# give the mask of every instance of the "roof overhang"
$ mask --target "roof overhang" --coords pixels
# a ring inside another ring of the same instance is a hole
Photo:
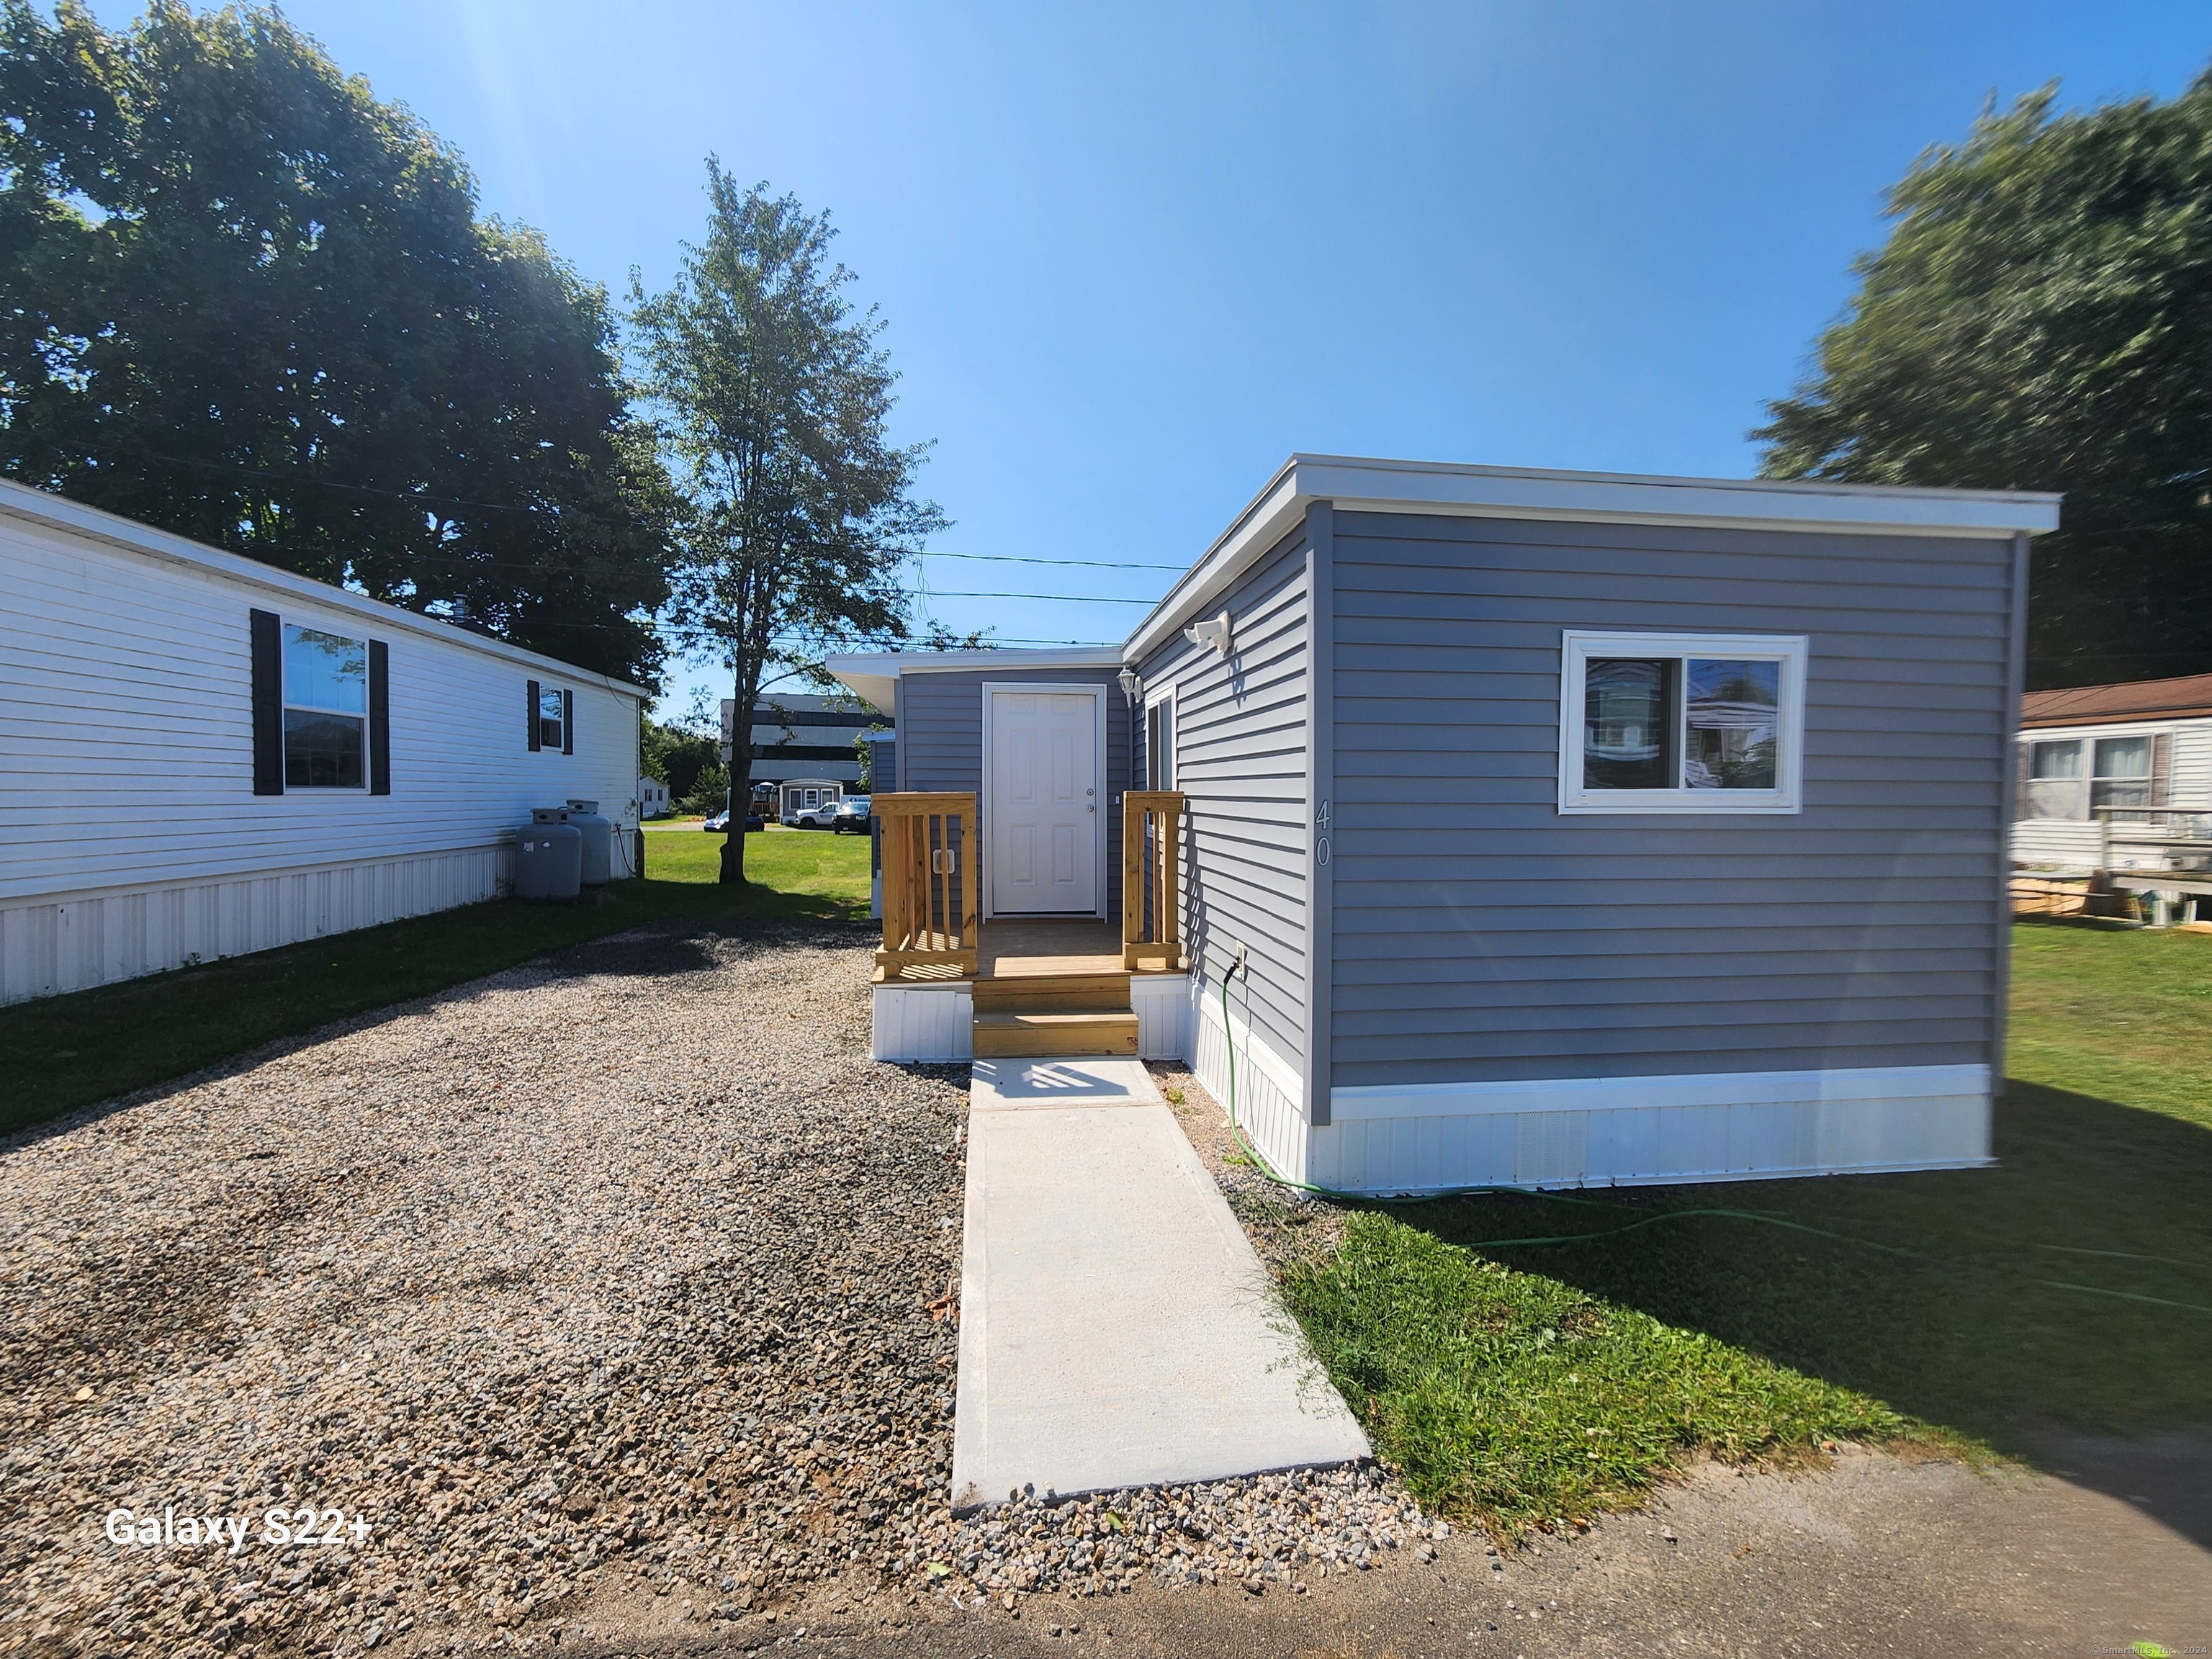
[[[1832,532],[1991,537],[2044,533],[2057,527],[2061,496],[2052,494],[1866,486],[1815,481],[1727,480],[1550,471],[1294,454],[1133,631],[1124,650],[1129,661],[1139,660],[1207,605],[1303,520],[1308,506],[1323,500],[1345,511],[1826,531]]]
[[[1080,647],[872,653],[829,656],[823,663],[827,672],[884,714],[894,714],[896,683],[902,676],[921,673],[1001,669],[1013,671],[1060,668],[1119,668],[1126,659],[1121,647]]]
[[[0,515],[38,523],[155,560],[199,570],[276,594],[357,617],[368,626],[412,633],[553,673],[577,684],[590,684],[646,702],[653,695],[645,688],[337,586],[213,547],[10,480],[0,479]]]

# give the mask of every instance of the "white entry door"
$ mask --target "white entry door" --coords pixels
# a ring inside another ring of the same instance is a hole
[[[1100,891],[1099,697],[1086,691],[1017,691],[994,689],[986,695],[991,759],[985,838],[992,881],[991,908],[997,915],[1096,912]]]

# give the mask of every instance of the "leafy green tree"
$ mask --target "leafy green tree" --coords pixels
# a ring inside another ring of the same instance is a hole
[[[401,108],[380,102],[274,10],[229,9],[197,15],[179,0],[155,0],[129,30],[110,33],[71,0],[45,21],[27,0],[0,0],[0,470],[25,482],[613,673],[649,678],[660,659],[651,614],[664,599],[668,488],[649,440],[628,419],[606,295],[553,256],[536,232],[477,219],[473,179],[459,158]]]
[[[659,723],[645,717],[642,721],[641,750],[645,773],[669,785],[672,802],[690,798],[702,771],[720,764],[718,738],[714,735]]]
[[[2141,99],[2060,116],[2049,88],[1979,118],[1964,144],[1929,149],[1889,193],[1895,225],[1884,248],[1858,262],[1861,289],[1844,315],[1820,337],[1816,368],[1795,395],[1771,404],[1762,469],[1766,477],[2067,491],[2062,532],[2038,539],[2031,587],[2030,685],[2051,687],[2212,671],[2212,71],[2168,103]]]
[[[737,720],[729,769],[737,799],[747,799],[754,757],[750,720],[765,681],[806,669],[842,642],[905,636],[907,605],[899,568],[945,520],[937,507],[910,493],[926,446],[896,447],[885,433],[896,377],[878,341],[884,325],[873,309],[856,313],[845,295],[852,274],[830,260],[830,221],[761,185],[741,190],[713,158],[708,161],[709,222],[703,244],[686,246],[675,284],[651,296],[633,276],[631,315],[644,364],[643,380],[685,507],[671,617],[686,647],[718,657],[730,670]],[[732,834],[723,852],[722,879],[743,882],[744,837]]]
[[[729,774],[719,761],[714,761],[701,769],[696,775],[690,789],[679,800],[679,811],[712,815],[720,811],[735,798],[731,794]],[[740,823],[734,838],[741,838],[742,826]]]

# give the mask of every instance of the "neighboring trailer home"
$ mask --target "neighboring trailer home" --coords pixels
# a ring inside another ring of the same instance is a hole
[[[1972,1165],[1990,1158],[1990,1102],[2002,1045],[2012,721],[2020,700],[2028,538],[2057,523],[2055,495],[1542,472],[1297,455],[1290,461],[1118,650],[840,658],[831,672],[898,720],[898,792],[875,797],[884,828],[885,938],[876,990],[878,1054],[892,1059],[1037,1051],[1051,975],[1096,999],[1056,1012],[1064,1042],[1090,1007],[1101,1050],[1187,1056],[1211,1091],[1236,1112],[1275,1170],[1291,1179],[1364,1193],[1653,1182]],[[1119,957],[1048,959],[1069,915],[1121,918]],[[1126,1003],[1110,1003],[1106,963],[1126,969]]]
[[[2065,876],[2119,874],[2126,885],[2150,891],[2150,873],[2165,870],[2196,882],[2174,884],[2176,891],[2212,892],[2212,674],[2030,693],[2022,701],[2016,806],[2011,846],[2013,863],[2026,872]]]
[[[642,689],[24,486],[0,480],[0,1003],[64,992],[493,897],[511,878],[515,833],[533,808],[586,798],[622,826],[636,824]],[[633,838],[616,836],[617,874]]]

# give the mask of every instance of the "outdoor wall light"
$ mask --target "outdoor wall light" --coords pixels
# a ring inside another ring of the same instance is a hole
[[[1141,678],[1133,668],[1125,667],[1117,674],[1117,681],[1127,703],[1133,708],[1136,705],[1142,686]]]
[[[1184,630],[1185,637],[1194,644],[1201,647],[1210,647],[1224,657],[1231,651],[1231,627],[1230,613],[1224,611],[1213,619],[1196,622]]]

